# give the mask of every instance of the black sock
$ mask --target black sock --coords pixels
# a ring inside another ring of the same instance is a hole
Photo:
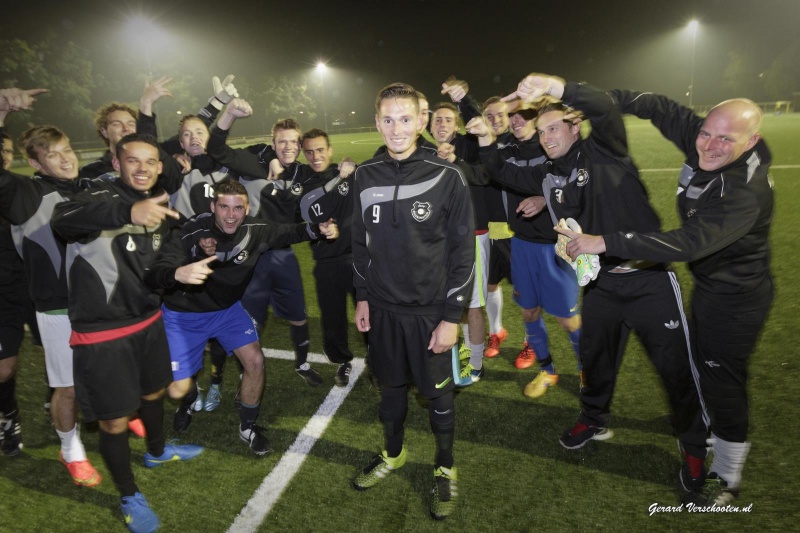
[[[429,412],[431,428],[435,437],[437,449],[435,468],[441,467],[452,468],[454,463],[453,450],[455,419],[454,399],[453,393],[449,392],[443,396],[431,400],[429,406]]]
[[[6,381],[0,383],[0,412],[5,414],[8,419],[12,413],[16,412],[17,408],[15,397],[15,376],[13,376]]]
[[[122,497],[132,496],[139,490],[135,482],[131,466],[130,450],[127,432],[116,434],[111,434],[100,430],[99,435],[99,450],[104,461],[111,474],[113,482],[120,493]],[[150,434],[148,430],[148,439]]]
[[[164,454],[165,437],[163,425],[164,412],[163,409],[163,395],[155,400],[148,400],[142,399],[139,410],[139,415],[145,428],[146,434],[147,449],[149,453],[155,457],[159,457]]]
[[[224,370],[227,359],[227,353],[215,339],[210,342],[211,366],[211,384],[221,385],[223,380]]]
[[[295,367],[298,368],[306,363],[309,349],[309,333],[308,322],[300,326],[290,325],[290,335],[295,353]]]
[[[196,380],[193,377],[192,387],[186,395],[181,399],[180,403],[182,408],[187,408],[193,405],[197,399],[199,395],[199,393]]]
[[[407,411],[407,386],[401,387],[387,388],[385,387],[381,389],[381,399],[379,407],[379,416],[384,428],[385,446],[388,457],[398,457],[402,451],[404,436],[404,423]]]
[[[258,418],[259,414],[259,408],[260,404],[252,405],[242,403],[239,411],[240,417],[240,429],[245,429],[250,427],[255,423]]]

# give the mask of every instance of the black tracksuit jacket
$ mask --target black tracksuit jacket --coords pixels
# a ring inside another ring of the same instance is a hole
[[[354,283],[358,301],[369,300],[370,304],[397,312],[412,314],[441,314],[443,320],[458,323],[472,293],[475,248],[472,207],[466,182],[460,170],[423,148],[418,148],[407,158],[398,162],[385,154],[364,162],[355,172],[355,211],[353,221],[353,242]]]

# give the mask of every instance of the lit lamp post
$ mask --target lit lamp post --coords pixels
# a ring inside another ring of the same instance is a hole
[[[327,116],[325,99],[324,82],[324,75],[327,70],[326,64],[321,61],[316,64],[316,69],[319,74],[320,78],[320,85],[322,96],[322,101],[324,121],[324,129],[326,132],[328,128],[327,121]]]
[[[687,27],[692,35],[692,52],[691,67],[690,82],[688,94],[689,98],[689,107],[693,108],[694,84],[695,63],[696,43],[697,33],[699,25],[698,20],[694,19],[688,23]]]

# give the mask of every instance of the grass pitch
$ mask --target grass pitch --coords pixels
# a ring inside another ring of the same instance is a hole
[[[702,515],[684,512],[649,514],[651,504],[677,505],[679,458],[660,384],[639,344],[632,338],[620,371],[613,407],[614,438],[570,453],[556,442],[562,431],[573,424],[578,413],[578,377],[565,333],[547,316],[551,348],[562,379],[539,400],[525,399],[521,388],[535,376],[534,369],[519,372],[512,364],[525,335],[520,315],[505,284],[504,324],[510,334],[498,358],[486,361],[483,381],[457,394],[456,463],[459,469],[459,505],[456,514],[440,524],[428,518],[434,449],[425,407],[411,397],[405,440],[411,454],[409,464],[378,486],[361,494],[350,488],[350,480],[383,444],[377,413],[378,395],[362,375],[258,531],[556,531],[791,530],[796,526],[800,470],[792,459],[798,418],[797,351],[798,284],[791,269],[796,259],[800,218],[800,114],[765,117],[763,131],[773,152],[776,208],[771,239],[777,298],[750,367],[751,439],[753,446],[745,469],[739,506],[752,505],[750,513]],[[161,519],[163,531],[225,531],[324,400],[333,385],[334,365],[317,365],[326,380],[324,386],[311,390],[293,373],[291,361],[269,359],[262,413],[275,452],[264,458],[255,458],[238,438],[232,402],[237,380],[235,365],[227,367],[222,406],[215,413],[197,413],[185,440],[205,445],[208,451],[195,461],[147,470],[141,464],[145,443],[132,438],[134,469],[138,484]],[[44,359],[41,351],[26,340],[21,352],[17,391],[22,417],[24,452],[17,458],[0,457],[0,531],[81,532],[126,530],[118,511],[118,496],[97,450],[97,430],[84,426],[83,439],[92,460],[106,478],[97,489],[74,488],[58,458],[58,439],[44,418]],[[666,229],[678,226],[673,194],[682,157],[646,122],[628,120],[631,150]],[[303,269],[313,352],[321,352],[321,336],[308,245],[295,247]],[[370,157],[381,141],[377,133],[333,136],[336,159],[348,156],[360,162]],[[291,350],[287,322],[270,319],[261,343],[272,348]],[[690,300],[691,278],[683,265],[677,265],[686,303]],[[365,353],[354,325],[350,340],[357,356]],[[166,425],[170,427],[174,405],[167,401]],[[199,382],[206,388],[207,374]]]

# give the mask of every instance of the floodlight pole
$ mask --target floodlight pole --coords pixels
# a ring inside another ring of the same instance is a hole
[[[326,106],[324,84],[324,76],[327,66],[321,61],[317,64],[316,69],[318,70],[320,77],[320,87],[322,95],[322,101],[324,121],[324,131],[328,131]]]
[[[695,66],[696,44],[698,27],[698,23],[695,19],[689,22],[689,27],[692,33],[692,53],[690,77],[689,94],[689,108],[693,108],[694,84]]]

